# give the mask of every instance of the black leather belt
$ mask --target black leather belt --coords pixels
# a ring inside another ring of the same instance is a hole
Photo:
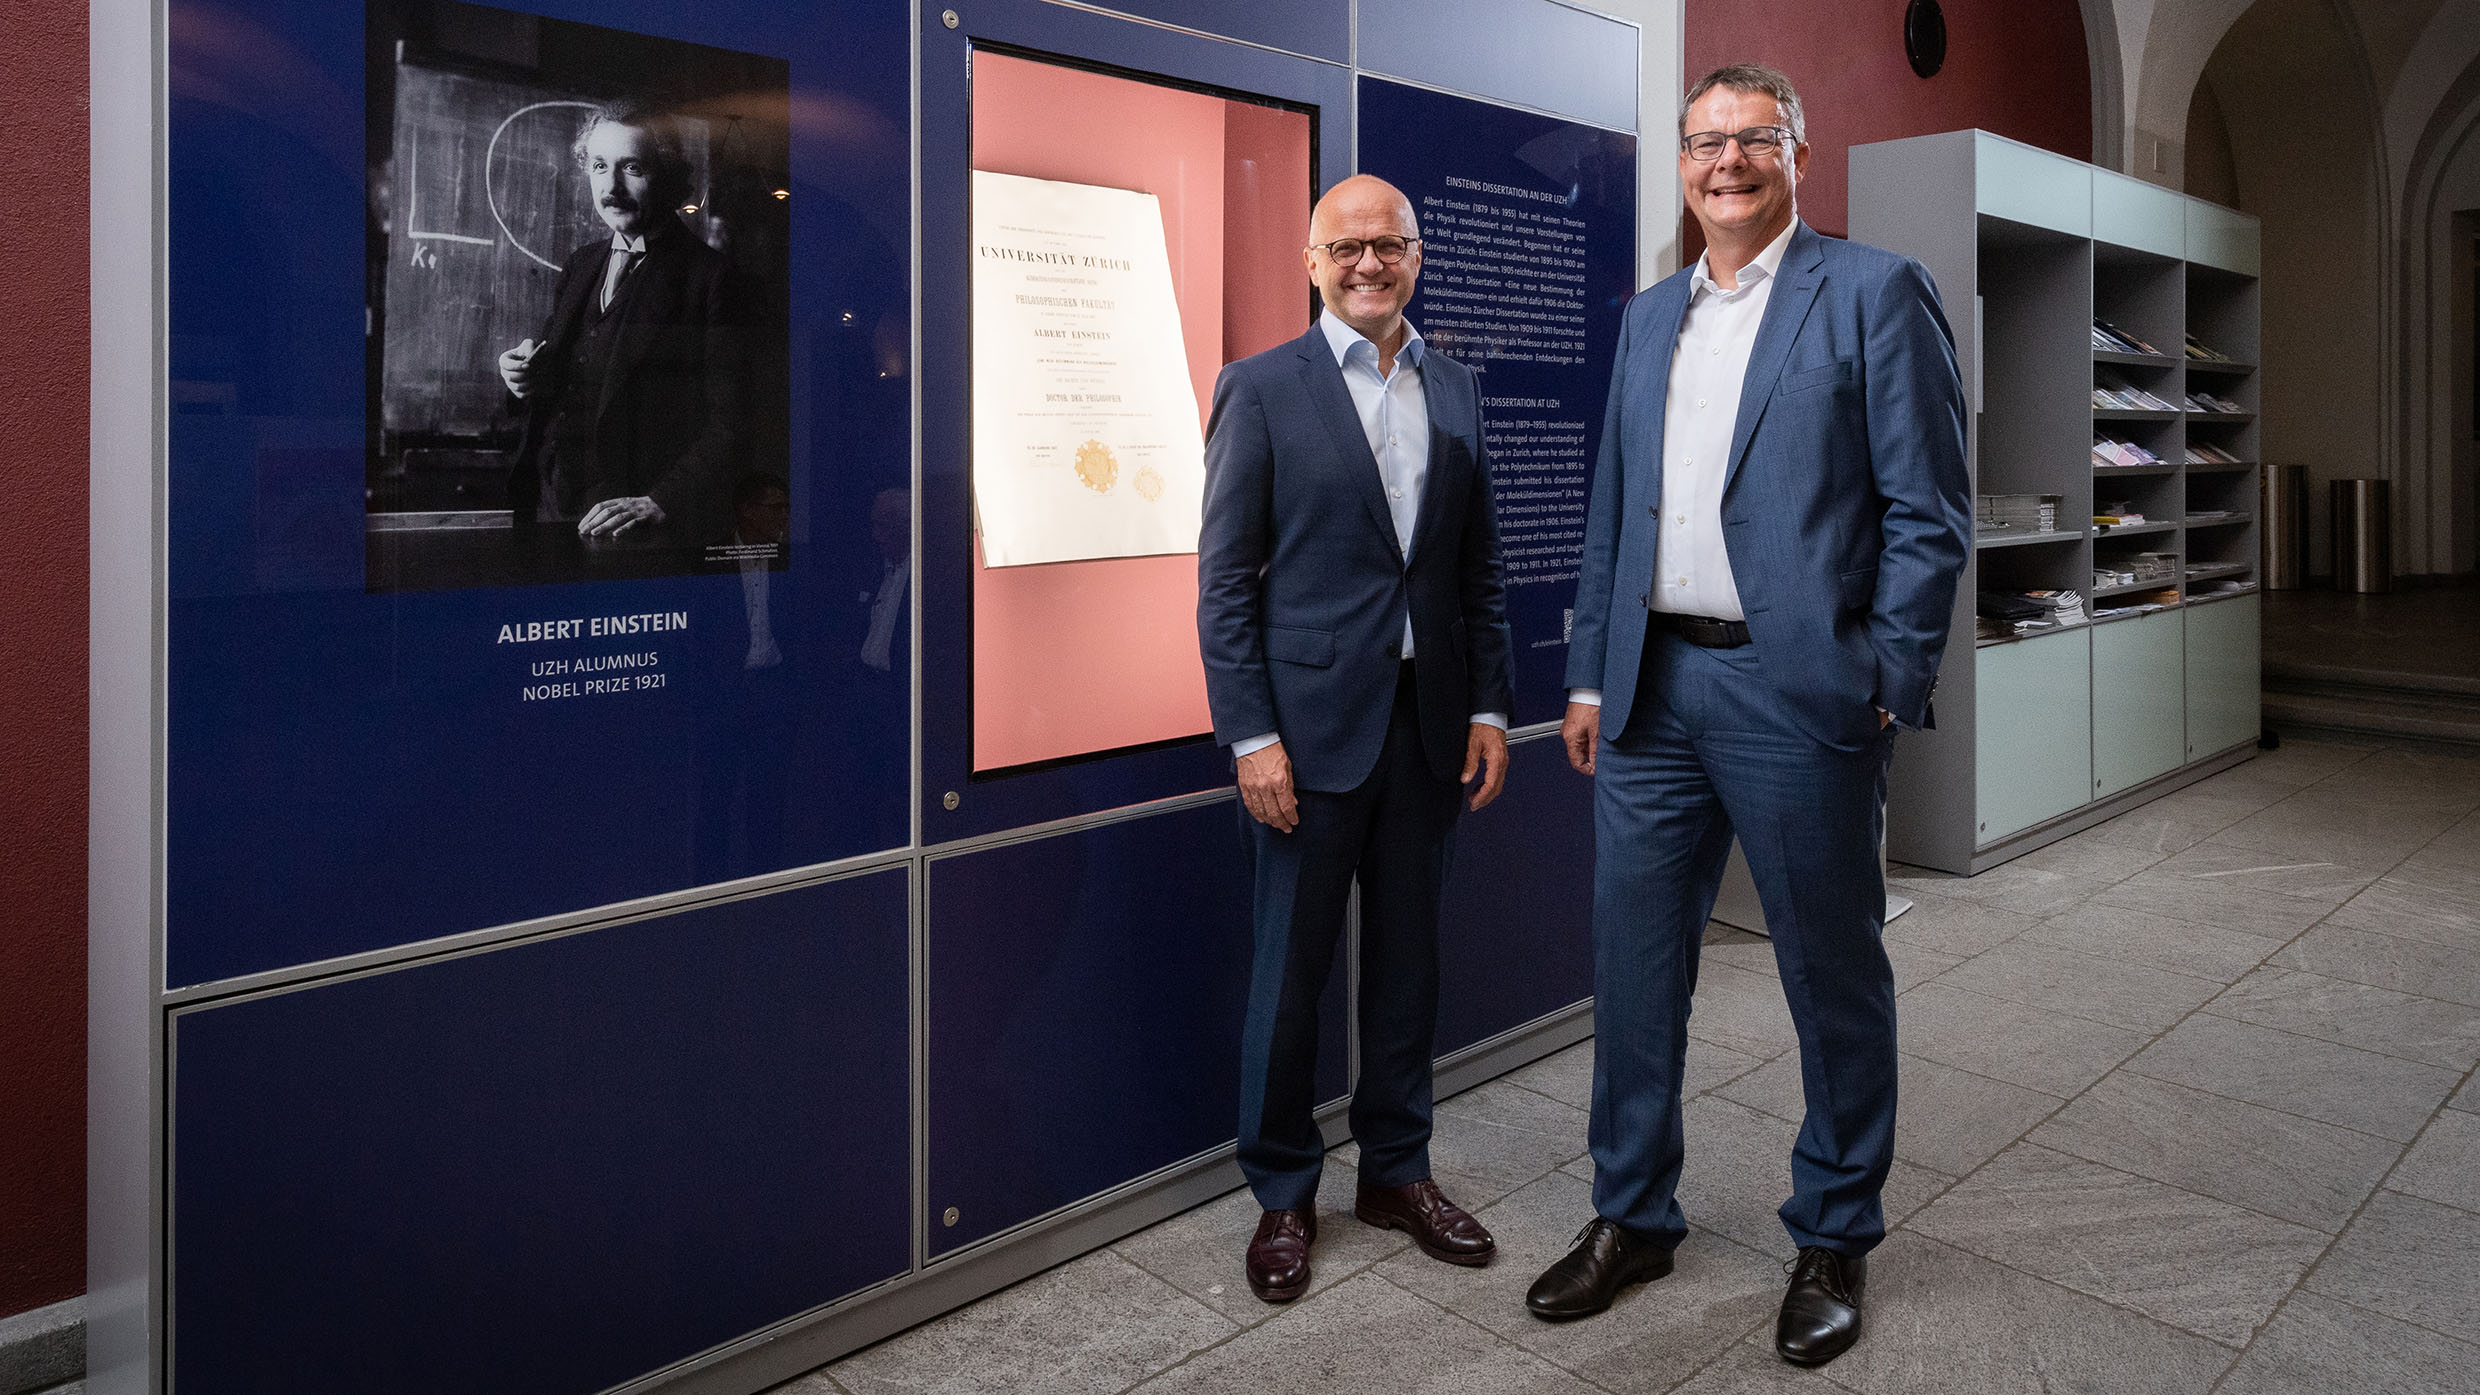
[[[1752,642],[1745,622],[1655,611],[1650,613],[1652,622],[1657,627],[1670,630],[1689,642],[1701,647],[1723,649],[1742,647]]]

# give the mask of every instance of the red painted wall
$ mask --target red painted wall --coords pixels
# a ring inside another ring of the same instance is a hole
[[[65,0],[10,5],[6,42],[0,44],[0,187],[11,191],[12,209],[0,222],[0,526],[0,835],[0,1316],[78,1295],[84,1288],[88,290],[88,160],[86,7]]]
[[[2076,0],[1942,0],[1950,40],[1944,65],[1934,77],[1922,80],[1910,68],[1901,40],[1906,0],[1850,0],[1828,5],[1810,0],[1686,0],[1684,70],[1687,84],[1728,63],[1757,60],[1783,70],[1801,96],[1813,155],[1799,198],[1800,215],[1819,231],[1842,236],[1847,230],[1847,148],[1854,145],[1973,126],[2085,161],[2091,157],[2092,119],[2089,66],[2081,12]],[[1685,255],[1692,258],[1702,246],[1698,239]]]

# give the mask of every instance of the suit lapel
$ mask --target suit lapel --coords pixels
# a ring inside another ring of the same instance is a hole
[[[1787,246],[1752,349],[1743,381],[1724,485],[1727,493],[1743,462],[1754,431],[1772,397],[1777,382],[1822,280],[1823,247],[1820,237],[1801,222]]]
[[[1441,526],[1439,501],[1448,497],[1448,489],[1462,487],[1460,481],[1450,485],[1444,478],[1453,455],[1448,445],[1459,433],[1455,423],[1472,423],[1478,427],[1478,416],[1466,399],[1463,378],[1446,367],[1446,360],[1432,351],[1425,352],[1421,380],[1428,425],[1427,465],[1411,543],[1404,554],[1407,567],[1419,554],[1427,539]]]
[[[1293,343],[1300,359],[1300,375],[1315,412],[1336,444],[1338,461],[1359,480],[1358,490],[1371,517],[1393,549],[1395,540],[1393,519],[1386,502],[1382,480],[1339,365],[1323,330],[1314,321],[1309,331]]]
[[[1630,388],[1630,398],[1650,404],[1637,423],[1643,433],[1622,456],[1636,468],[1624,482],[1629,499],[1641,499],[1658,509],[1661,493],[1669,379],[1693,282],[1692,269],[1668,278],[1650,293],[1656,295],[1639,353],[1644,361],[1631,365],[1631,376],[1638,381]],[[1622,432],[1629,429],[1623,416]]]

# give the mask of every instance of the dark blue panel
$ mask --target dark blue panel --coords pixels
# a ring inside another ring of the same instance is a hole
[[[1517,724],[1553,721],[1563,715],[1568,638],[1590,472],[1599,445],[1622,309],[1634,286],[1637,186],[1635,137],[1375,79],[1362,79],[1360,168],[1398,185],[1414,203],[1425,239],[1423,279],[1408,313],[1431,343],[1480,370],[1483,412],[1505,552],[1509,618],[1514,638]]]
[[[183,1395],[438,1395],[587,1395],[904,1271],[909,1263],[906,872],[899,870],[186,1014],[177,1019],[172,1182],[172,1370]]]
[[[1639,27],[1548,0],[1358,0],[1359,66],[1366,70],[1563,114],[1617,130],[1638,131]]]
[[[1460,819],[1441,925],[1441,991],[1436,1051],[1441,1057],[1593,996],[1590,920],[1594,834],[1591,782],[1570,769],[1555,735],[1515,743],[1507,790],[1489,807]]]
[[[1239,1043],[1249,979],[1250,905],[1236,802],[1213,804],[936,861],[930,868],[928,1165],[931,1251],[944,1252],[1230,1141],[1237,1130]],[[1320,1099],[1345,1092],[1344,969],[1339,961],[1322,1002]],[[940,1222],[951,1206],[961,1217],[953,1227]]]
[[[923,841],[933,844],[1225,785],[1232,780],[1229,756],[1206,742],[1124,753],[1049,769],[975,780],[970,755],[971,591],[969,304],[970,54],[974,43],[999,44],[1314,108],[1320,189],[1350,174],[1349,77],[1339,67],[1032,0],[979,0],[961,9],[963,28],[948,31],[933,8],[925,6],[921,64],[922,365]],[[962,796],[955,810],[944,808],[944,793]]]
[[[391,25],[422,9],[522,39],[532,20],[425,0],[341,6],[316,0],[234,0],[172,27],[169,162],[171,277],[168,978],[181,986],[902,845],[908,836],[909,646],[864,659],[871,601],[886,573],[870,522],[874,499],[908,481],[909,6],[894,0],[788,7],[761,0],[551,0],[531,13],[789,62],[789,405],[774,413],[790,440],[791,569],[767,574],[762,607],[780,663],[762,662],[742,575],[715,574],[371,593],[365,589],[364,467],[378,437],[365,411],[384,264],[413,250],[365,172],[385,122],[364,100],[394,73]],[[662,686],[528,702],[535,662],[643,654]],[[498,643],[501,625],[652,612],[686,614],[686,630],[554,643]]]
[[[1348,0],[1259,0],[1243,5],[1224,0],[1112,0],[1106,7],[1151,19],[1340,63],[1349,62],[1350,26]]]

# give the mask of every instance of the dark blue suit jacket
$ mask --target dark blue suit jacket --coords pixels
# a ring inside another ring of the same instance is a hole
[[[1512,711],[1510,651],[1491,487],[1473,370],[1435,351],[1425,352],[1421,375],[1432,439],[1426,481],[1408,557],[1399,548],[1378,470],[1330,344],[1315,324],[1299,339],[1227,366],[1218,379],[1206,450],[1198,612],[1201,647],[1216,738],[1225,745],[1268,732],[1280,733],[1298,788],[1334,792],[1356,788],[1374,768],[1390,721],[1407,610],[1412,624],[1422,744],[1433,772],[1452,782],[1461,774],[1471,714]]]
[[[1964,454],[1964,405],[1950,330],[1927,272],[1917,262],[1874,247],[1821,237],[1802,223],[1789,241],[1750,356],[1734,430],[1721,512],[1726,548],[1760,668],[1815,738],[1851,750],[1874,738],[1879,706],[1910,727],[1929,725],[1929,699],[1949,631],[1954,594],[1970,548],[1971,489]],[[1566,683],[1602,691],[1601,736],[1615,740],[1626,727],[1635,693],[1655,563],[1668,376],[1694,275],[1692,266],[1635,297],[1624,319],[1589,513]]]

